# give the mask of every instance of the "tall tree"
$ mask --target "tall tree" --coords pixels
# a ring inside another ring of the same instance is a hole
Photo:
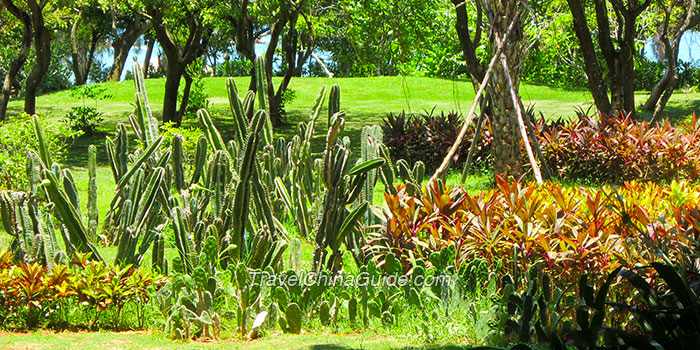
[[[620,112],[635,113],[634,80],[635,72],[634,59],[636,51],[635,45],[638,33],[637,23],[638,17],[651,5],[651,0],[593,0],[593,8],[595,16],[595,27],[597,35],[593,35],[589,27],[586,4],[581,0],[567,0],[574,23],[574,29],[579,42],[584,59],[589,88],[593,96],[597,109],[605,115]],[[598,61],[597,57],[598,53],[603,57],[607,74],[607,82],[604,78],[603,70]],[[594,36],[598,39],[599,52],[593,41]],[[607,90],[610,86],[610,98]],[[613,9],[612,15],[608,9]],[[615,16],[611,22],[611,15]]]
[[[269,34],[269,25],[261,20],[262,18],[258,15],[259,7],[265,3],[261,1],[241,0],[229,0],[228,5],[221,8],[221,18],[226,22],[226,26],[222,26],[222,31],[228,31],[228,36],[232,37],[235,43],[235,49],[239,56],[247,60],[252,64],[256,57],[255,45],[266,35]],[[248,90],[257,91],[257,85],[254,66],[251,71],[251,78]]]
[[[300,75],[303,67],[311,55],[314,45],[314,35],[311,20],[311,6],[308,0],[278,0],[267,3],[267,10],[275,14],[268,18],[270,31],[268,48],[265,53],[265,72],[267,80],[267,92],[271,121],[273,126],[278,126],[282,124],[283,110],[283,96],[287,89],[292,77]],[[276,90],[273,81],[273,73],[274,59],[279,44],[282,55],[282,80]]]
[[[26,12],[22,11],[10,1],[3,0],[0,11],[7,10],[13,16],[5,16],[3,12],[2,20],[3,29],[9,31],[8,36],[14,32],[18,32],[18,38],[14,41],[19,41],[19,48],[13,52],[14,56],[10,61],[6,69],[2,87],[2,95],[0,98],[0,121],[6,120],[7,109],[13,86],[16,85],[17,76],[27,60],[31,46],[32,40],[32,31],[31,20],[29,16]],[[11,23],[14,17],[16,23]],[[13,27],[17,27],[16,31]]]
[[[106,14],[95,0],[83,2],[76,0],[72,15],[72,23],[70,32],[71,50],[71,57],[70,61],[75,80],[75,85],[82,85],[87,82],[90,69],[94,61],[96,51],[100,42],[104,40],[108,36],[110,29],[109,24],[109,19]]]
[[[109,81],[119,81],[126,64],[129,53],[131,49],[138,39],[149,29],[151,24],[146,17],[139,11],[133,11],[128,4],[118,0],[117,1],[107,0],[104,5],[111,20],[111,31],[110,38],[113,51],[113,63],[110,69],[109,76]]]
[[[679,83],[678,61],[681,39],[686,32],[700,23],[700,13],[696,0],[657,0],[658,7],[663,14],[658,24],[657,33],[654,39],[657,45],[657,56],[660,62],[666,61],[666,69],[662,78],[652,89],[649,97],[643,106],[641,110],[654,111],[653,119],[658,120],[666,105]]]
[[[212,14],[217,4],[212,0],[199,0],[195,1],[179,0],[143,0],[141,4],[129,5],[134,12],[140,13],[150,21],[157,40],[161,47],[166,58],[166,78],[162,122],[172,122],[179,127],[188,102],[192,79],[186,72],[187,65],[202,57],[207,47],[210,36],[214,29],[214,19]],[[179,110],[178,109],[178,93],[181,80],[185,77],[185,85]]]
[[[46,0],[26,0],[21,3],[15,0],[3,0],[3,2],[13,16],[20,21],[29,17],[32,40],[34,50],[33,65],[26,79],[24,91],[25,96],[24,107],[24,112],[31,115],[36,114],[36,99],[39,85],[42,79],[47,72],[51,63],[51,48],[53,28],[50,27],[45,18],[47,14],[53,14],[57,9],[57,5],[54,1]]]

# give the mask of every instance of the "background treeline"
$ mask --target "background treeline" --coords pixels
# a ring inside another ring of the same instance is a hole
[[[163,119],[178,124],[186,111],[192,85],[199,73],[220,76],[250,75],[255,55],[267,57],[267,77],[284,77],[277,87],[269,80],[266,93],[271,102],[273,124],[280,124],[289,80],[297,76],[361,77],[395,75],[471,78],[469,65],[475,60],[483,67],[492,52],[488,16],[481,1],[413,0],[383,1],[355,0],[229,0],[225,1],[99,0],[3,0],[0,4],[0,73],[3,78],[0,120],[5,118],[9,98],[17,96],[25,98],[25,113],[35,113],[35,94],[59,90],[88,83],[119,80],[123,75],[129,53],[135,50],[143,57],[143,71],[147,77],[167,77]],[[698,84],[698,71],[695,63],[679,61],[681,36],[697,27],[696,2],[691,0],[615,1],[538,0],[528,2],[527,20],[523,24],[526,54],[522,70],[525,82],[584,89],[596,74],[590,60],[597,60],[599,73],[610,86],[614,82],[640,90],[659,90],[642,108],[653,111],[674,73],[678,75],[673,87],[693,88]],[[623,61],[620,72],[607,68],[610,60]],[[460,32],[465,31],[471,45],[467,48]],[[156,67],[146,63],[156,59],[159,63]],[[588,34],[591,42],[581,42]],[[251,81],[250,88],[256,90],[255,81]],[[599,21],[604,15],[609,21]],[[464,21],[458,20],[463,11]]]

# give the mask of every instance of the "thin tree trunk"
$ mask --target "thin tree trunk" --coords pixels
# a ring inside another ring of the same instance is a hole
[[[71,46],[71,67],[73,71],[76,85],[84,85],[86,80],[83,73],[82,64],[81,64],[83,59],[80,50],[78,43],[78,31],[80,24],[82,21],[82,13],[77,16],[71,28],[70,34]]]
[[[177,109],[178,105],[178,94],[180,82],[185,70],[186,66],[177,62],[173,59],[168,59],[165,88],[162,119],[164,123],[173,122],[178,126],[180,125],[180,121],[178,117],[178,113]]]
[[[663,77],[652,89],[650,95],[641,109],[648,111],[654,110],[653,120],[657,120],[671,96],[673,92],[678,86],[678,58],[680,47],[680,41],[685,32],[691,28],[695,27],[700,21],[700,13],[696,13],[696,0],[689,0],[678,3],[675,6],[682,7],[685,12],[683,20],[675,26],[672,39],[669,39],[669,28],[672,14],[674,9],[674,4],[663,8],[665,16],[658,29],[659,41],[663,46],[663,50],[667,63],[667,67]]]
[[[144,77],[147,77],[148,73],[148,69],[150,66],[150,62],[152,55],[155,43],[155,38],[152,38],[148,41],[146,54],[145,56],[142,71]]]
[[[185,86],[183,90],[183,93],[180,106],[178,113],[178,117],[177,122],[178,126],[180,125],[185,113],[185,111],[189,102],[189,98],[193,79],[186,71],[183,75],[185,82]]]
[[[115,40],[113,44],[113,48],[114,58],[113,63],[108,76],[109,81],[118,82],[121,78],[122,73],[126,64],[129,52],[135,41],[130,44],[124,43],[124,40]]]
[[[589,90],[593,97],[597,110],[604,115],[609,115],[612,111],[610,100],[607,94],[607,88],[597,59],[595,46],[593,42],[591,33],[588,27],[587,17],[584,9],[581,0],[567,0],[572,15],[575,33],[579,43],[584,60]]]

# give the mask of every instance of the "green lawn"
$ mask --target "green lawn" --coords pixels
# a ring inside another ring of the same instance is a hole
[[[0,348],[11,350],[25,349],[30,350],[45,349],[49,350],[116,349],[232,349],[263,350],[275,348],[289,350],[328,350],[373,349],[381,350],[438,349],[442,350],[463,349],[463,346],[449,345],[424,346],[409,340],[364,333],[348,334],[304,334],[300,335],[276,334],[255,341],[225,340],[214,342],[199,341],[195,342],[175,342],[158,333],[142,332],[122,332],[118,333],[102,332],[79,333],[38,331],[33,333],[0,333]]]

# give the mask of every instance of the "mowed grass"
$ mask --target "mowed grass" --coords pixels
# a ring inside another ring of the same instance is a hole
[[[49,350],[128,349],[231,349],[260,350],[274,349],[303,350],[333,350],[356,349],[397,350],[422,349],[438,349],[442,350],[461,349],[466,347],[456,345],[424,346],[409,340],[383,335],[376,335],[368,332],[348,334],[317,333],[296,335],[282,334],[273,334],[258,340],[251,341],[233,340],[186,342],[179,342],[173,341],[159,333],[145,332],[82,332],[78,333],[38,331],[33,333],[0,333],[0,347],[9,350],[38,350],[45,349]]]

